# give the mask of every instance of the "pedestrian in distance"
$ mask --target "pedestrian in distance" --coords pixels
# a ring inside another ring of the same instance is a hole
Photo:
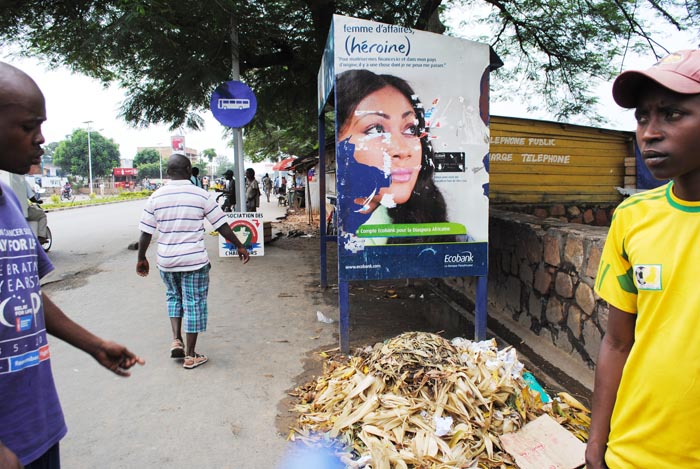
[[[660,187],[631,196],[616,208],[600,262],[594,290],[609,304],[607,329],[601,344],[596,369],[590,435],[586,451],[586,467],[590,469],[653,468],[700,468],[700,462],[700,366],[700,343],[697,326],[700,319],[700,293],[695,276],[700,260],[700,251],[697,246],[700,230],[700,50],[684,50],[669,55],[647,70],[625,71],[615,79],[612,90],[615,101],[623,107],[635,109],[637,143],[646,166],[655,178],[671,181]]]
[[[25,180],[26,192],[26,197],[32,204],[27,204],[27,212],[26,221],[33,221],[37,222],[37,238],[42,245],[48,241],[47,220],[46,212],[39,207],[43,202],[39,193],[35,191],[33,187]]]
[[[240,260],[245,264],[249,259],[249,253],[233,232],[226,221],[226,216],[209,193],[190,183],[192,167],[189,159],[182,154],[173,154],[168,161],[166,170],[172,181],[156,191],[150,196],[142,213],[140,224],[141,233],[138,246],[137,274],[143,277],[148,276],[150,268],[145,254],[154,233],[158,231],[157,265],[166,288],[166,303],[173,337],[170,347],[170,357],[178,359],[184,358],[183,368],[193,369],[207,362],[208,356],[196,352],[198,334],[206,330],[208,318],[207,303],[210,265],[204,241],[205,230],[204,223],[205,219],[227,240],[236,247]],[[182,329],[187,339],[183,342]]]
[[[224,212],[231,212],[236,204],[235,184],[235,180],[233,177],[233,171],[229,169],[223,173],[224,179],[223,184],[224,186],[222,191],[224,194],[224,202],[222,208]]]
[[[192,167],[192,175],[190,179],[192,183],[193,184],[198,187],[203,188],[202,181],[199,177],[199,168],[195,167]]]
[[[146,362],[122,345],[101,339],[73,321],[41,289],[40,280],[55,268],[32,233],[21,211],[19,202],[8,186],[0,182],[0,305],[0,417],[0,468],[42,468],[55,469],[60,467],[59,441],[65,436],[67,430],[52,373],[47,333],[52,335],[89,354],[99,363],[119,376],[128,377],[132,366]],[[46,116],[44,96],[34,81],[21,70],[0,61],[0,169],[19,175],[26,174],[32,165],[40,164],[44,139],[41,128]]]
[[[263,186],[263,190],[266,196],[267,201],[269,204],[270,200],[270,195],[272,191],[272,181],[268,174],[267,173],[263,176],[262,180]]]
[[[246,180],[246,212],[256,212],[257,208],[260,204],[260,195],[261,195],[258,182],[255,178],[255,172],[253,168],[247,168],[245,172]]]
[[[283,196],[286,196],[287,188],[287,182],[286,177],[283,176],[280,181],[279,194]]]

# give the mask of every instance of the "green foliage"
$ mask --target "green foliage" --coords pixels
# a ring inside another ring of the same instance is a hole
[[[158,163],[160,158],[160,154],[155,149],[149,148],[145,148],[139,151],[138,151],[134,158],[133,162],[134,168],[139,168],[142,164],[151,163]]]
[[[214,148],[208,148],[204,150],[203,149],[202,156],[207,159],[208,162],[212,162],[217,156],[216,151]]]
[[[161,173],[161,169],[162,169],[164,178],[166,173],[166,166],[167,165],[163,164],[162,168],[160,162],[155,162],[151,163],[143,163],[138,166],[138,176],[140,179],[145,178],[150,178],[148,179],[156,178],[160,178]]]
[[[608,79],[627,47],[648,47],[653,55],[665,53],[648,33],[647,18],[656,17],[680,29],[698,29],[700,10],[698,0],[601,0],[591,1],[569,0],[436,0],[368,2],[364,0],[320,0],[290,1],[233,0],[168,2],[151,0],[5,0],[0,18],[0,41],[14,44],[27,55],[38,56],[109,84],[118,83],[128,95],[121,114],[132,125],[168,124],[174,129],[182,126],[199,129],[203,121],[199,113],[207,111],[212,91],[221,83],[232,78],[238,65],[242,79],[255,91],[258,98],[258,113],[246,130],[249,139],[248,150],[257,159],[283,152],[304,155],[313,149],[316,139],[316,78],[332,15],[336,13],[441,33],[445,30],[437,14],[459,5],[473,18],[472,11],[485,10],[482,29],[472,21],[465,27],[470,39],[481,39],[492,45],[507,65],[493,77],[495,96],[531,96],[532,105],[540,105],[564,118],[592,117],[591,77]]]
[[[64,207],[71,207],[85,205],[91,205],[99,203],[103,203],[118,202],[127,200],[142,199],[149,197],[152,193],[152,191],[144,190],[139,191],[121,191],[117,196],[109,196],[99,197],[94,194],[91,194],[89,199],[77,200],[70,201],[68,202],[62,201],[58,195],[54,194],[50,197],[51,203],[46,202],[43,206],[44,209],[54,209]]]
[[[93,178],[112,174],[113,168],[120,166],[120,155],[117,144],[113,140],[103,137],[99,132],[91,131],[90,136],[90,159],[88,155],[88,138],[87,131],[83,129],[76,129],[67,139],[59,142],[54,153],[53,162],[67,173],[85,177],[89,177],[89,158],[91,161]]]
[[[679,30],[698,30],[697,24],[700,20],[700,3],[681,0],[651,0],[647,2],[611,0],[602,0],[594,2],[574,0],[527,0],[512,2],[493,0],[454,0],[452,14],[458,11],[470,12],[469,22],[461,22],[461,30],[474,32],[466,38],[490,43],[505,65],[495,72],[492,81],[496,86],[495,99],[517,97],[532,109],[545,109],[555,114],[558,119],[571,121],[580,118],[591,123],[599,123],[602,119],[593,111],[597,100],[592,94],[595,83],[591,78],[610,80],[619,72],[626,51],[631,48],[649,54],[650,62],[669,53],[660,42],[667,39],[659,34],[653,37],[650,20],[655,19],[672,25]],[[472,14],[478,4],[490,6],[482,9],[484,15]]]

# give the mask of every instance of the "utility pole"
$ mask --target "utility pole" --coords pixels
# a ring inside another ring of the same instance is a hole
[[[244,212],[246,208],[245,201],[245,176],[243,164],[244,157],[243,152],[242,128],[232,128],[233,136],[234,163],[236,171],[236,212]],[[231,74],[233,80],[240,80],[239,47],[240,46],[236,19],[232,12],[230,17],[231,39],[231,51],[232,61]]]
[[[91,145],[90,128],[90,124],[94,121],[90,120],[83,122],[87,124],[87,128],[88,150],[89,173],[89,184],[90,194],[93,195],[93,179],[92,175],[91,154]]]

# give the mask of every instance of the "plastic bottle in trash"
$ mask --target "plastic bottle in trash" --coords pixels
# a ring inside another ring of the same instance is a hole
[[[549,403],[551,400],[550,396],[549,396],[536,379],[532,373],[528,372],[524,372],[522,376],[524,380],[530,389],[539,393],[542,403]]]

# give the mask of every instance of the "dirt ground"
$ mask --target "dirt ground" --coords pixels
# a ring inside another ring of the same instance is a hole
[[[399,279],[369,282],[351,282],[349,287],[350,315],[350,350],[376,344],[406,331],[422,331],[439,333],[447,338],[465,335],[464,330],[446,330],[429,322],[426,313],[435,301],[435,294],[424,281]],[[338,353],[338,332],[334,334],[335,343],[321,346],[307,354],[303,372],[296,377],[294,386],[288,390],[288,396],[278,404],[277,430],[282,434],[287,434],[296,420],[297,414],[292,410],[296,400],[294,389],[308,382],[323,373],[323,359],[319,352]],[[273,237],[278,248],[297,250],[318,249],[318,227],[310,224],[306,213],[289,213],[287,218],[273,227]],[[317,303],[333,313],[327,315],[337,319],[338,292],[337,287],[337,260],[335,243],[328,243],[328,288],[324,291],[319,288],[318,279],[306,279],[304,287],[307,294],[318,295]],[[318,268],[317,257],[306,255]]]
[[[473,326],[464,318],[454,318],[449,322],[430,322],[450,308],[434,291],[427,279],[398,279],[372,282],[350,282],[349,289],[350,315],[350,353],[355,349],[373,345],[407,331],[420,331],[437,333],[448,339],[456,337],[473,337]],[[322,374],[324,359],[319,352],[338,355],[338,332],[334,334],[335,343],[322,345],[307,354],[303,372],[296,377],[294,385],[288,391],[288,396],[278,404],[277,431],[286,435],[294,424],[298,415],[292,410],[297,401],[295,389]],[[286,218],[273,226],[273,237],[278,248],[305,251],[319,249],[317,219],[310,221],[304,211],[300,213],[289,213]],[[328,259],[328,289],[320,290],[318,278],[305,279],[303,287],[307,295],[315,296],[316,305],[334,313],[328,315],[337,320],[338,291],[337,286],[337,251],[334,243],[329,243],[327,251]],[[318,270],[318,256],[303,256],[309,262],[313,262]],[[499,347],[508,345],[499,340]]]
[[[429,279],[399,279],[371,282],[350,282],[349,289],[350,313],[350,351],[372,345],[408,331],[420,331],[437,333],[448,339],[456,337],[473,338],[474,326],[470,321],[455,312],[436,292],[436,285]],[[496,338],[499,348],[516,344],[520,359],[548,390],[556,392],[564,390],[579,398],[586,405],[590,405],[590,393],[579,387],[542,357],[532,357],[518,338],[508,332],[491,328],[496,326],[489,322],[489,338]],[[322,345],[307,354],[303,372],[296,377],[294,385],[288,391],[288,396],[278,404],[277,430],[282,434],[287,434],[296,421],[297,414],[292,410],[297,401],[295,389],[311,381],[323,372],[323,359],[320,352],[338,355],[338,332],[334,334],[335,343]],[[273,236],[279,248],[308,251],[319,249],[317,220],[312,220],[303,212],[290,214],[273,228]],[[315,297],[318,307],[334,313],[328,315],[337,320],[338,295],[337,284],[337,253],[335,243],[329,243],[327,251],[328,259],[328,289],[320,290],[318,278],[303,280],[305,293]],[[318,255],[310,255],[303,258],[318,270]],[[471,305],[465,305],[466,309],[471,310]]]

